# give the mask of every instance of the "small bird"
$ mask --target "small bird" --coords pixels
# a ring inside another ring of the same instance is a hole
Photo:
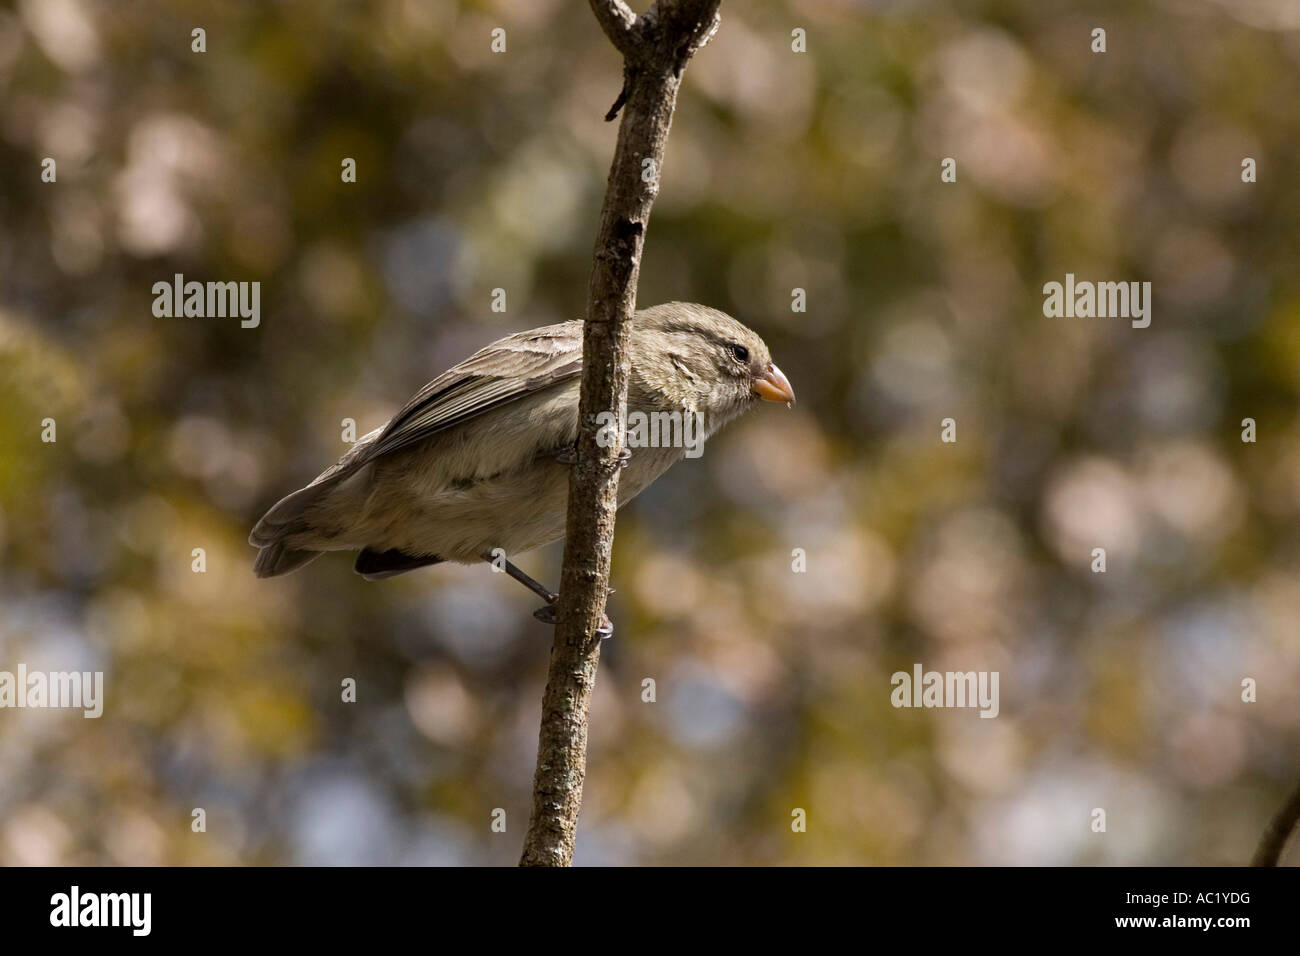
[[[329,550],[358,550],[355,571],[373,581],[442,562],[475,563],[523,553],[561,539],[565,532],[569,467],[576,458],[583,323],[574,321],[517,333],[496,341],[428,383],[386,424],[364,436],[337,462],[308,485],[280,500],[257,522],[248,540],[260,549],[253,566],[259,578],[292,572]],[[794,403],[794,392],[757,334],[727,314],[700,304],[673,302],[637,311],[628,324],[631,365],[627,403],[630,422],[634,413],[697,414],[702,440],[761,400]],[[618,490],[620,508],[684,456],[684,447],[625,447]],[[504,559],[504,569],[548,602],[535,616],[553,623],[556,595]]]

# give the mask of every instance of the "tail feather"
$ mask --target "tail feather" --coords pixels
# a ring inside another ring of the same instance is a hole
[[[258,577],[269,577],[288,573],[310,562],[325,549],[344,548],[347,543],[339,539],[347,529],[337,524],[337,515],[355,512],[356,498],[366,493],[369,468],[347,466],[358,446],[352,451],[310,484],[283,498],[267,511],[251,530],[249,543],[260,549],[254,563],[254,570]]]
[[[305,530],[304,513],[310,506],[317,502],[324,492],[328,490],[327,486],[309,485],[283,498],[262,516],[250,533],[249,543],[259,547],[268,547],[286,535]]]
[[[260,578],[272,577],[286,574],[312,561],[323,553],[319,551],[288,549],[281,540],[260,548],[254,563],[254,572]]]

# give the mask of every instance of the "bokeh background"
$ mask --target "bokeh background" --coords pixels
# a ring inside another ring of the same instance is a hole
[[[766,406],[732,427],[619,514],[612,613],[619,626],[601,661],[577,863],[1243,864],[1300,770],[1300,424],[1300,191],[1300,6],[1287,0],[762,2],[724,4],[723,28],[687,71],[646,247],[639,301],[696,300],[730,311],[763,334],[800,396],[795,410]],[[620,88],[620,62],[580,0],[161,3],[21,0],[0,13],[0,669],[103,669],[106,713],[0,710],[0,863],[515,863],[526,821],[550,631],[530,618],[536,600],[488,568],[440,567],[368,584],[337,554],[282,580],[254,580],[246,534],[260,512],[343,453],[342,419],[370,431],[428,379],[500,334],[582,315],[592,243],[616,128],[601,119]],[[891,708],[889,675],[920,662],[928,669],[1000,671],[1001,714]],[[1041,286],[1064,276],[1154,283],[1154,321],[1044,318]],[[202,281],[261,281],[262,322],[152,316],[152,284],[178,273]],[[521,559],[542,580],[558,581],[559,547]],[[958,182],[940,182],[941,158],[957,159]],[[358,681],[357,703],[339,701],[343,677]],[[1107,29],[1107,53],[1090,52],[1092,28]],[[1107,573],[1090,571],[1092,548],[1107,548]],[[1258,161],[1258,183],[1241,182],[1242,158]],[[957,443],[939,442],[944,417],[957,420]],[[357,160],[358,182],[341,183],[342,158]],[[57,159],[57,183],[39,180],[45,156]],[[1240,700],[1244,677],[1258,680],[1258,702]],[[207,53],[191,52],[192,28],[206,29]],[[807,53],[791,52],[792,29],[807,30]],[[1258,442],[1242,443],[1242,418],[1257,421]],[[57,443],[40,442],[45,417],[57,420]],[[791,311],[792,289],[807,290],[807,313]],[[791,832],[792,809],[807,811],[807,833]],[[207,832],[191,832],[193,808],[206,809]]]

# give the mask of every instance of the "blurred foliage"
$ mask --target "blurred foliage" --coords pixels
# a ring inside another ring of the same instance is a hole
[[[696,300],[730,311],[763,334],[800,395],[796,409],[762,407],[621,512],[614,567],[616,636],[602,653],[578,863],[1243,863],[1298,768],[1300,271],[1297,267],[1300,17],[1287,0],[1049,3],[1027,0],[726,3],[722,29],[687,72],[645,252],[639,301]],[[530,617],[535,600],[486,568],[439,567],[372,585],[335,554],[286,579],[254,580],[246,534],[260,512],[343,453],[342,419],[369,431],[432,376],[503,333],[582,315],[595,225],[616,130],[601,120],[621,82],[618,59],[579,0],[170,3],[23,0],[0,16],[0,669],[104,669],[106,714],[0,710],[0,863],[514,863],[525,827],[549,632]],[[930,669],[1000,671],[1001,714],[891,708],[889,674],[918,662]],[[1154,283],[1154,322],[1044,318],[1041,287],[1064,276]],[[191,280],[260,281],[262,321],[153,317],[151,286],[179,272]],[[544,581],[558,580],[558,545],[521,562]],[[1090,832],[1092,807],[1107,809],[1108,833]],[[1259,680],[1258,703],[1241,702],[1242,678]],[[957,159],[957,183],[940,182],[941,158]],[[1089,571],[1093,547],[1107,548],[1107,573]],[[358,680],[358,702],[340,703],[343,678]],[[1258,183],[1240,182],[1245,156],[1258,160]],[[357,160],[357,183],[340,182],[342,158]],[[192,808],[207,810],[207,833],[190,832]],[[791,833],[793,808],[808,811],[808,833]],[[1258,421],[1258,442],[1241,442],[1242,418]],[[40,182],[44,157],[57,159],[57,183]],[[42,419],[57,420],[57,443],[40,442]],[[945,417],[957,420],[957,443],[938,440]],[[507,833],[490,832],[493,808],[507,810]],[[808,312],[791,312],[793,288],[807,289]],[[1096,26],[1107,29],[1107,53],[1089,51]],[[793,28],[807,30],[807,53],[791,52]],[[206,29],[206,53],[191,52],[192,28]],[[807,573],[792,573],[792,549],[806,549]],[[490,51],[494,27],[506,29],[507,52]]]

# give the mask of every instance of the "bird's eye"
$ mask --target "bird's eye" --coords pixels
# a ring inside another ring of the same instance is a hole
[[[738,344],[733,344],[728,347],[735,359],[741,362],[747,362],[749,357],[749,353],[746,347]]]

